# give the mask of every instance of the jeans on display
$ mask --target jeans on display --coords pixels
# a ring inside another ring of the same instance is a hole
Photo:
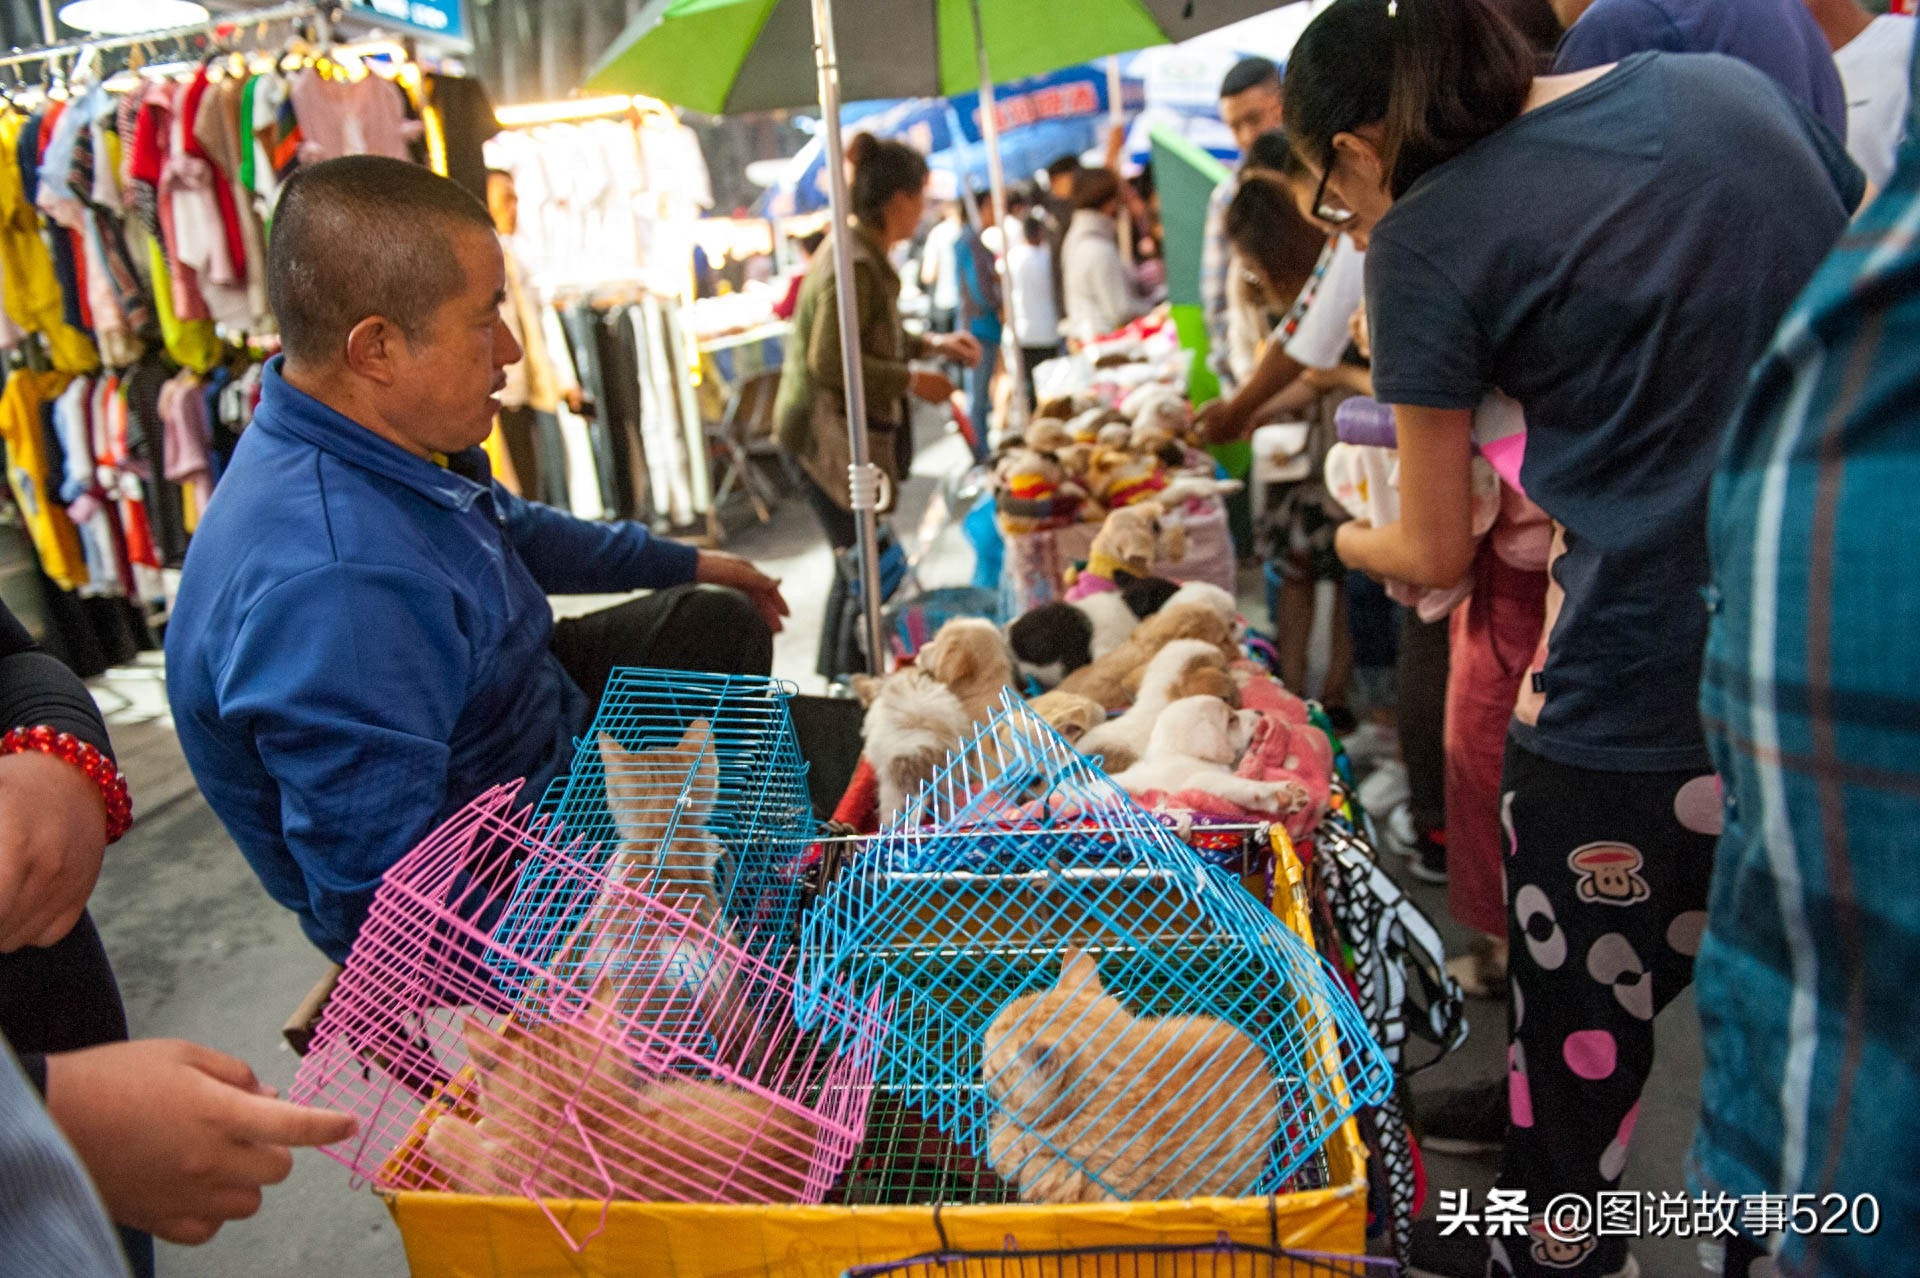
[[[603,508],[611,515],[620,510],[613,483],[613,453],[611,436],[607,424],[607,390],[599,346],[597,314],[588,304],[580,303],[561,310],[561,319],[584,390],[594,400],[595,412],[586,421]]]

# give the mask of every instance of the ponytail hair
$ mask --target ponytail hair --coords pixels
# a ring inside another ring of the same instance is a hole
[[[1327,241],[1326,231],[1305,219],[1285,181],[1277,172],[1256,169],[1243,173],[1237,192],[1225,213],[1224,229],[1229,243],[1247,261],[1257,266],[1279,296],[1274,301],[1286,306],[1309,282]]]
[[[1315,169],[1328,164],[1334,136],[1371,123],[1383,126],[1382,151],[1391,193],[1398,199],[1422,176],[1514,120],[1522,111],[1540,64],[1534,48],[1490,0],[1337,0],[1305,30],[1290,58],[1285,83],[1285,118],[1296,149]]]
[[[925,187],[930,173],[925,157],[911,147],[896,141],[879,139],[867,133],[858,133],[846,147],[846,160],[852,168],[851,197],[855,217],[869,227],[878,228],[884,221],[886,207],[897,194],[918,192]]]

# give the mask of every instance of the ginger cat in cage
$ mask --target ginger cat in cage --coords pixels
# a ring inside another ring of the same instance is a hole
[[[719,948],[734,938],[721,905],[718,876],[724,849],[707,825],[719,793],[719,770],[710,724],[703,719],[693,721],[676,745],[628,751],[604,733],[597,740],[604,771],[606,801],[621,839],[605,862],[602,892],[570,940],[569,962],[592,971],[620,971],[627,1006],[638,1000],[643,1022],[665,1031],[705,1024],[716,1038],[732,1037],[741,1017],[732,997],[735,975]],[[693,925],[665,926],[658,910],[641,904],[619,888],[632,888],[675,910]]]
[[[1280,1126],[1279,1095],[1266,1054],[1254,1040],[1225,1021],[1203,1016],[1136,1017],[1104,990],[1093,958],[1074,950],[1054,987],[1011,1000],[994,1018],[982,1039],[982,1083],[998,1107],[989,1121],[989,1163],[1029,1203],[1061,1203],[1177,1199],[1251,1192]]]
[[[525,1025],[509,1019],[499,1031],[467,1018],[462,1031],[476,1079],[468,1098],[477,1120],[441,1112],[426,1131],[423,1147],[449,1187],[463,1193],[565,1198],[689,1201],[798,1201],[820,1136],[813,1119],[737,1085],[690,1078],[648,1079],[619,1045],[627,1034],[611,981],[601,978],[580,1017]]]

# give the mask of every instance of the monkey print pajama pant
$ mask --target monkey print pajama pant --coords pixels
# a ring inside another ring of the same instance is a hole
[[[1537,1216],[1557,1194],[1578,1194],[1592,1202],[1598,1190],[1617,1188],[1654,1053],[1654,1016],[1688,985],[1703,928],[1721,808],[1715,779],[1702,771],[1646,773],[1596,772],[1548,761],[1508,741],[1502,786],[1510,957],[1508,1130],[1500,1186],[1524,1190]],[[1625,1240],[1557,1244],[1535,1233],[1533,1240],[1504,1243],[1515,1274],[1610,1275],[1624,1263]]]

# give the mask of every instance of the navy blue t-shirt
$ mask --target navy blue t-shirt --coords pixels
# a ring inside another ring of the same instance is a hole
[[[1522,117],[1417,181],[1373,230],[1366,266],[1376,395],[1389,404],[1471,410],[1495,387],[1522,403],[1529,424],[1522,480],[1530,497],[1562,526],[1565,548],[1551,569],[1563,598],[1553,619],[1545,664],[1525,689],[1513,729],[1521,746],[1568,766],[1634,773],[1707,766],[1697,706],[1706,618],[1701,592],[1709,580],[1705,519],[1708,485],[1724,425],[1783,314],[1842,232],[1865,182],[1837,139],[1758,71],[1727,57],[1636,55],[1596,81]]]
[[[1847,109],[1844,88],[1828,42],[1802,0],[1597,0],[1567,32],[1557,52],[1554,70],[1561,75],[1594,69],[1642,52],[1721,53],[1744,61],[1772,77],[1843,140],[1847,137]]]

